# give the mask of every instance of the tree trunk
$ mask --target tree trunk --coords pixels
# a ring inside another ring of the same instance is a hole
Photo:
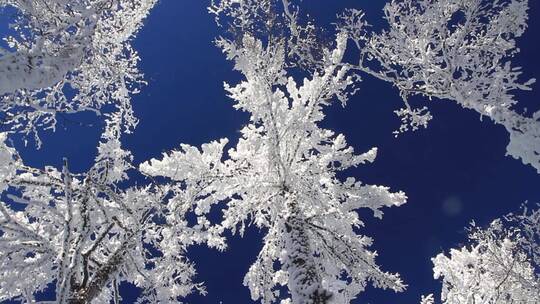
[[[86,286],[79,288],[72,293],[73,296],[68,301],[69,304],[84,304],[91,303],[102,291],[111,280],[124,262],[124,260],[130,245],[130,236],[106,263],[97,270],[92,279]]]
[[[290,205],[292,215],[288,217],[285,226],[287,233],[287,238],[286,242],[287,250],[287,261],[285,266],[289,274],[289,282],[288,286],[292,297],[293,304],[327,304],[332,297],[331,293],[323,288],[321,280],[313,255],[303,219],[297,207],[294,203]]]

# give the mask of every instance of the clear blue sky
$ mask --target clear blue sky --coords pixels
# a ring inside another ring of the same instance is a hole
[[[365,76],[359,90],[344,109],[338,106],[328,109],[325,126],[346,135],[350,144],[360,153],[374,146],[379,147],[379,156],[373,164],[361,167],[351,173],[364,182],[389,186],[394,190],[404,190],[409,198],[408,204],[398,208],[387,209],[382,220],[372,219],[370,212],[362,212],[368,225],[361,232],[375,238],[374,248],[379,252],[378,263],[386,270],[400,273],[410,288],[401,294],[369,288],[355,303],[406,304],[418,303],[421,294],[439,293],[440,284],[432,279],[431,257],[442,251],[463,243],[466,238],[464,228],[472,219],[482,225],[506,213],[517,210],[524,201],[540,202],[540,177],[532,168],[504,155],[507,142],[507,131],[487,120],[481,121],[479,115],[448,101],[413,99],[414,103],[421,105],[427,102],[434,117],[429,128],[395,138],[392,133],[401,123],[393,112],[402,106],[396,90],[388,84]],[[241,78],[211,41],[220,33],[206,9],[207,0],[163,0],[155,7],[134,44],[142,57],[141,68],[149,84],[133,100],[135,111],[141,122],[133,134],[124,136],[124,146],[132,151],[137,163],[159,155],[184,143],[196,145],[227,136],[234,144],[238,138],[238,131],[246,121],[246,115],[234,110],[223,89],[223,81],[234,83]],[[243,238],[231,237],[228,251],[222,253],[202,247],[191,248],[190,255],[200,273],[195,280],[204,281],[208,291],[207,297],[194,295],[187,298],[187,303],[221,303],[228,304],[251,303],[248,289],[242,285],[243,277],[262,245],[259,231],[252,229]],[[59,166],[63,156],[69,157],[72,170],[86,170],[92,162],[100,130],[66,121],[55,134],[46,133],[42,150],[35,151],[33,147],[21,147],[23,159],[29,164],[40,167],[47,165]],[[368,19],[376,28],[380,27],[383,1],[304,0],[302,6],[320,25],[331,26],[336,13],[347,7],[363,8]],[[524,67],[524,78],[540,77],[539,68],[540,7],[538,1],[531,0],[529,29],[519,42],[522,52],[516,59]],[[518,94],[519,102],[531,111],[540,109],[540,89],[537,83],[533,91]],[[91,122],[96,120],[84,115],[75,119]],[[132,288],[125,286],[125,291],[132,292]],[[131,303],[127,295],[124,302]]]

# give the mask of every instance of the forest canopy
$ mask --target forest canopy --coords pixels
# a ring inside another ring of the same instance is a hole
[[[226,254],[234,242],[255,255],[233,266],[243,271],[243,279],[233,284],[245,287],[252,302],[290,304],[361,303],[363,294],[378,288],[385,293],[407,294],[409,287],[423,286],[379,261],[378,234],[368,229],[375,219],[391,226],[384,213],[399,214],[419,197],[396,184],[366,174],[389,151],[377,146],[356,146],[356,133],[363,134],[359,123],[344,131],[332,124],[338,115],[358,115],[350,110],[362,95],[366,83],[380,83],[395,91],[400,106],[391,113],[398,127],[382,132],[370,125],[368,133],[391,137],[393,141],[422,136],[440,116],[451,116],[437,109],[439,102],[462,107],[447,128],[459,126],[471,112],[482,120],[482,128],[498,128],[497,138],[505,142],[506,151],[497,151],[498,162],[520,162],[520,170],[530,171],[523,189],[538,190],[540,167],[540,105],[519,99],[534,88],[536,79],[526,76],[539,70],[520,59],[520,45],[526,37],[531,7],[527,0],[394,0],[386,2],[380,16],[371,16],[358,7],[342,8],[328,23],[308,14],[312,4],[306,1],[280,0],[217,0],[199,5],[212,25],[205,43],[222,54],[215,70],[181,70],[182,75],[202,74],[206,78],[221,77],[221,99],[239,119],[233,134],[207,135],[195,141],[174,138],[170,129],[158,130],[175,145],[131,149],[127,142],[145,123],[159,125],[158,121],[143,122],[145,111],[137,111],[136,98],[168,81],[145,76],[145,57],[139,55],[137,40],[154,13],[168,2],[151,0],[0,0],[1,21],[6,23],[0,47],[0,192],[0,301],[23,303],[157,303],[213,301],[206,280],[214,286],[227,283],[208,280],[197,270],[210,263],[193,252],[206,247],[218,256]],[[511,209],[480,225],[473,222],[461,229],[460,240],[437,250],[438,254],[420,257],[432,265],[433,283],[414,300],[422,304],[540,304],[540,208],[533,202],[513,201]],[[99,136],[90,152],[92,163],[85,168],[66,155],[59,164],[44,152],[54,133],[62,137],[60,148],[78,142],[65,134],[71,128],[90,130]],[[189,94],[179,89],[172,99],[204,94],[209,82],[191,86]],[[180,100],[168,117],[174,121],[190,112],[190,103]],[[442,204],[447,215],[460,214],[463,204],[453,197]],[[191,41],[182,41],[182,47],[199,53],[200,61],[212,60]],[[363,100],[362,111],[368,113],[384,100]],[[215,130],[222,128],[214,117],[195,117]],[[476,170],[514,178],[500,169],[480,167]],[[143,159],[138,155],[144,148],[162,152]],[[173,55],[176,65],[189,67],[188,58]],[[156,99],[146,109],[168,111]],[[428,218],[420,229],[436,231]],[[174,38],[156,34],[155,44]],[[405,172],[413,184],[420,172]],[[39,166],[28,151],[46,160]],[[258,240],[248,240],[249,231],[258,231]],[[425,141],[418,151],[428,151],[433,145]],[[147,137],[145,142],[159,144],[159,138]],[[410,247],[422,245],[405,239]],[[462,149],[477,149],[473,143]],[[406,149],[393,152],[406,155]]]

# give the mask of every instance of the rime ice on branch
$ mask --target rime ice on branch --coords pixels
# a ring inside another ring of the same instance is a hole
[[[51,1],[25,0],[0,0],[0,9],[14,11],[16,17],[12,26],[16,34],[5,39],[10,48],[6,49],[0,48],[0,110],[5,113],[4,124],[10,128],[10,132],[19,131],[28,134],[33,133],[39,145],[38,129],[55,127],[57,113],[70,113],[82,111],[94,111],[99,114],[102,107],[107,104],[112,104],[122,112],[124,121],[122,128],[128,130],[135,126],[137,120],[133,117],[129,94],[138,92],[137,86],[143,83],[142,76],[136,66],[139,59],[136,51],[131,48],[130,42],[156,0],[55,0]]]
[[[119,141],[108,138],[111,134],[106,132],[94,165],[88,172],[81,174],[71,173],[66,159],[61,171],[51,167],[42,170],[25,166],[14,151],[5,144],[5,133],[1,133],[0,156],[0,191],[6,191],[8,200],[0,202],[0,300],[16,299],[34,304],[36,293],[52,287],[58,303],[118,303],[122,300],[118,287],[121,282],[129,282],[142,289],[139,301],[146,303],[163,303],[174,302],[195,290],[205,291],[200,284],[192,282],[191,278],[195,273],[195,269],[185,256],[186,246],[209,241],[211,247],[223,248],[223,241],[202,222],[190,227],[184,216],[192,210],[193,201],[178,199],[182,193],[193,191],[190,187],[174,190],[175,200],[169,200],[172,188],[155,185],[123,189],[117,185],[127,177],[126,172],[130,167],[130,153],[121,149]]]
[[[540,297],[540,278],[538,274],[540,251],[540,208],[530,212],[526,212],[520,215],[512,215],[493,221],[488,228],[482,229],[472,226],[469,238],[471,244],[458,249],[451,249],[449,257],[441,253],[432,259],[434,266],[434,277],[443,281],[441,298],[442,304],[475,303],[506,304],[510,303],[525,304],[537,304]],[[431,295],[430,302],[425,303],[434,303]]]
[[[404,123],[398,132],[426,126],[431,117],[426,108],[412,109],[406,98],[416,94],[455,101],[462,107],[471,109],[505,127],[510,136],[507,154],[532,166],[540,173],[540,111],[526,117],[512,109],[517,102],[512,93],[519,90],[530,90],[534,80],[520,81],[521,70],[510,61],[519,50],[516,46],[516,39],[522,36],[527,26],[528,0],[393,0],[383,9],[389,28],[378,34],[367,33],[362,11],[350,10],[342,16],[341,30],[347,32],[360,51],[360,59],[356,68],[395,85],[400,91],[406,107],[396,112]]]

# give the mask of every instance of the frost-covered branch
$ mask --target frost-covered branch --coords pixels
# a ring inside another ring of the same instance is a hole
[[[309,72],[324,69],[325,49],[331,48],[332,41],[324,38],[320,29],[314,23],[305,16],[301,15],[299,6],[296,0],[265,0],[261,1],[251,0],[213,0],[209,10],[215,17],[217,24],[226,29],[226,37],[240,47],[244,36],[248,35],[260,40],[273,39],[280,39],[286,47],[286,65],[290,67],[298,67]]]
[[[0,300],[17,299],[27,302],[35,302],[37,293],[55,283],[56,303],[106,303],[119,298],[117,286],[119,282],[130,282],[143,290],[141,301],[160,303],[175,301],[195,290],[204,292],[203,286],[190,280],[195,273],[194,267],[184,255],[188,245],[207,242],[211,247],[224,247],[221,237],[201,220],[199,225],[188,225],[185,215],[193,210],[194,200],[169,199],[172,189],[158,184],[141,187],[122,188],[118,185],[127,178],[127,170],[131,168],[131,155],[122,149],[111,125],[104,134],[94,166],[81,175],[72,173],[66,160],[61,171],[51,167],[40,170],[24,166],[14,150],[5,144],[6,134],[1,132],[0,159],[0,191],[7,191],[9,200],[0,202]],[[181,188],[183,192],[190,193],[194,191],[190,186]]]
[[[442,253],[432,259],[434,266],[434,278],[442,280],[442,287],[441,302],[447,304],[471,304],[476,303],[505,304],[509,303],[524,304],[537,304],[540,297],[540,283],[538,257],[538,232],[540,225],[537,208],[534,212],[526,212],[521,215],[512,215],[493,221],[489,227],[483,229],[473,226],[469,235],[470,245],[457,249],[452,249],[449,257]],[[427,303],[433,303],[433,297],[431,297]]]
[[[55,128],[58,113],[65,114],[83,111],[94,111],[99,115],[104,105],[112,104],[124,114],[123,130],[129,130],[137,124],[130,105],[130,94],[139,92],[137,87],[143,83],[141,73],[137,70],[138,54],[130,47],[131,40],[141,26],[144,19],[156,1],[152,0],[59,0],[50,1],[31,0],[2,0],[0,4],[0,10],[13,11],[15,18],[12,25],[16,35],[4,37],[10,47],[0,57],[0,109],[3,113],[3,123],[9,132],[19,131],[27,135],[33,133],[39,145],[38,131],[45,128]]]
[[[512,107],[517,104],[513,93],[520,90],[530,90],[535,80],[521,81],[521,68],[514,65],[511,58],[520,51],[516,45],[516,39],[522,36],[527,26],[528,0],[495,1],[477,0],[394,0],[385,6],[384,14],[390,28],[374,35],[366,32],[362,12],[352,9],[342,16],[341,30],[347,33],[360,51],[360,59],[356,68],[378,78],[392,83],[399,89],[407,107],[397,112],[404,124],[399,131],[406,131],[409,125],[414,129],[426,125],[431,118],[431,113],[412,109],[406,100],[408,95],[420,95],[455,101],[462,107],[471,109],[505,127],[511,137],[506,153],[532,166],[540,173],[540,112],[527,116],[517,112]]]

